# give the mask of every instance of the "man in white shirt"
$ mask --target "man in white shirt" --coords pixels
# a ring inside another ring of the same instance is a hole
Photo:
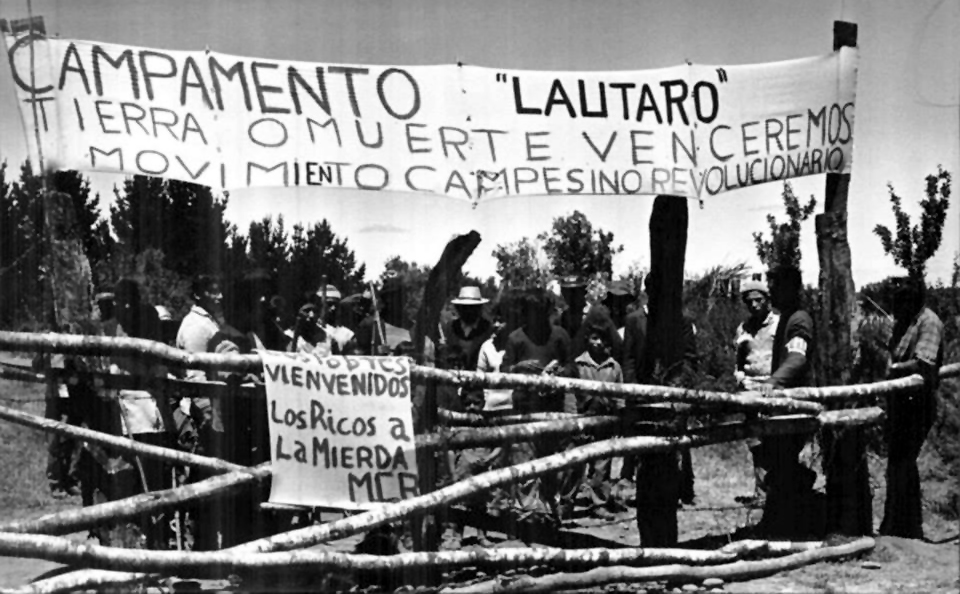
[[[741,297],[748,311],[748,319],[738,326],[735,336],[736,357],[735,364],[735,377],[741,390],[751,391],[759,389],[760,385],[768,380],[772,372],[773,346],[780,316],[771,309],[769,289],[766,283],[756,278],[743,281],[740,288]],[[754,460],[755,491],[752,497],[738,497],[737,501],[750,502],[762,506],[766,498],[766,470],[758,459],[760,443],[760,439],[752,439],[747,442]]]
[[[177,348],[193,353],[204,353],[209,351],[211,339],[220,331],[222,324],[222,305],[223,297],[219,282],[215,277],[207,275],[198,275],[194,280],[192,286],[192,296],[194,304],[189,312],[182,320],[176,339]],[[222,432],[223,428],[218,405],[212,404],[208,397],[197,397],[192,399],[192,415],[197,422],[202,433],[202,428],[209,426],[213,431]],[[186,376],[188,380],[201,381],[206,379],[206,373],[201,370],[192,369],[187,371]]]

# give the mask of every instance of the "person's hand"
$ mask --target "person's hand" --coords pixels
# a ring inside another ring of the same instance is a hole
[[[738,388],[742,389],[746,389],[745,380],[746,376],[743,371],[737,370],[734,374],[737,384]]]
[[[755,384],[755,390],[763,397],[770,397],[773,395],[773,391],[777,388],[773,384],[765,382]]]
[[[562,366],[560,364],[557,360],[553,360],[543,369],[542,375],[556,375],[562,370]]]

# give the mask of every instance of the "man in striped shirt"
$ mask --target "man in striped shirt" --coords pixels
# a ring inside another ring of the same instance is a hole
[[[895,320],[892,342],[892,361],[887,376],[894,378],[918,374],[923,377],[925,383],[907,393],[892,394],[887,398],[886,437],[888,450],[887,489],[884,518],[879,530],[880,534],[918,539],[923,539],[921,490],[917,461],[920,450],[936,417],[936,392],[940,367],[943,360],[943,325],[939,317],[925,305],[925,288],[922,279],[906,277],[896,280],[893,309]]]

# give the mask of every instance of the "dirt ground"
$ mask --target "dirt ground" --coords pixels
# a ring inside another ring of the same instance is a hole
[[[734,592],[811,592],[824,593],[853,592],[960,592],[960,545],[957,521],[948,521],[927,509],[925,513],[926,542],[880,536],[875,549],[865,557],[833,563],[822,563],[752,581],[724,584],[719,591]],[[715,446],[695,450],[692,456],[696,475],[696,504],[682,508],[679,514],[681,541],[702,548],[707,542],[717,546],[743,537],[760,516],[760,512],[737,503],[734,497],[752,492],[752,471],[746,446]],[[7,520],[33,517],[81,505],[78,497],[55,499],[48,493],[44,476],[45,454],[44,435],[0,420],[0,518]],[[584,518],[564,524],[565,531],[632,546],[639,544],[633,508],[615,518],[604,521]],[[57,563],[0,556],[0,588],[23,585],[61,567]],[[42,394],[37,386],[0,381],[0,404],[42,415]],[[883,510],[885,460],[872,455],[870,462],[874,496],[874,527],[879,526]],[[596,591],[653,592],[685,591],[660,584],[632,584],[607,587]],[[470,549],[472,532],[469,527],[464,535],[448,529],[443,548]],[[505,535],[490,533],[496,547],[523,546],[517,541],[507,540]],[[326,545],[342,550],[351,550],[360,537]],[[815,447],[804,452],[808,461],[819,468]],[[198,583],[203,590],[220,589],[224,583]],[[69,538],[82,543],[86,534],[75,534]],[[939,489],[944,485],[925,485],[925,491]],[[322,520],[335,519],[325,515]]]

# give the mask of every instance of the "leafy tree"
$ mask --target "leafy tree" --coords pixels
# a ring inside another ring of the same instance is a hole
[[[911,218],[902,208],[902,198],[896,194],[892,184],[888,183],[890,198],[896,222],[896,235],[895,238],[888,227],[878,224],[874,229],[874,233],[880,238],[885,253],[893,256],[895,263],[905,269],[910,275],[923,280],[925,274],[926,263],[939,249],[942,239],[942,234],[949,205],[951,174],[938,165],[937,175],[930,174],[926,178],[925,198],[920,201],[921,211],[920,224],[911,226]]]
[[[537,246],[533,244],[529,238],[525,237],[518,241],[504,245],[498,245],[492,254],[497,260],[497,272],[503,285],[509,287],[523,287],[532,284],[545,285],[548,272],[541,262],[540,251]]]
[[[131,278],[138,282],[144,302],[167,307],[175,318],[181,318],[188,312],[191,305],[190,297],[191,277],[178,274],[165,265],[163,252],[157,248],[148,248],[135,254],[124,251],[117,251],[101,264],[95,272],[101,287],[111,287],[121,278]]]
[[[571,215],[554,219],[551,231],[542,233],[538,237],[544,244],[544,249],[550,260],[552,272],[559,277],[575,275],[585,278],[601,275],[609,276],[612,272],[612,257],[623,250],[623,245],[615,246],[613,233],[606,233],[600,228],[595,229],[584,213],[575,210]]]
[[[269,217],[251,223],[246,237],[248,262],[251,268],[259,268],[267,271],[274,283],[279,281],[280,271],[284,269],[289,257],[289,239],[282,215],[275,220]]]
[[[801,224],[809,218],[816,206],[816,201],[812,195],[808,204],[802,206],[794,193],[790,182],[784,182],[782,197],[788,220],[780,224],[774,215],[768,213],[767,220],[770,231],[770,240],[765,240],[762,232],[752,233],[758,257],[766,268],[774,268],[778,266],[791,266],[799,269],[801,263],[800,238]]]

